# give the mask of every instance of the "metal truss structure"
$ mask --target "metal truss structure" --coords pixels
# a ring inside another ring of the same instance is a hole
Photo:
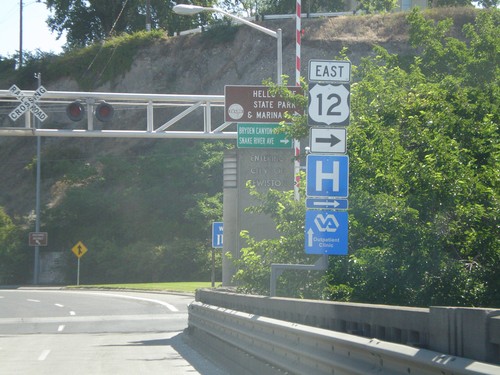
[[[35,91],[26,90],[16,97],[11,90],[0,90],[0,136],[34,136],[57,137],[136,138],[180,138],[203,139],[237,139],[237,132],[227,130],[233,123],[223,121],[224,95],[193,95],[85,92],[45,91],[41,97],[37,96]],[[103,127],[96,124],[94,113],[95,106],[103,102],[111,104],[118,114],[114,119]],[[48,113],[47,120],[42,123],[35,118],[29,109],[15,121],[9,116],[19,105],[32,102],[34,107],[39,108]],[[66,115],[66,106],[75,101],[80,101],[86,108],[86,118],[74,124]],[[130,124],[131,112],[137,120],[133,129],[125,129],[126,124]],[[201,128],[201,116],[203,121],[203,128]]]

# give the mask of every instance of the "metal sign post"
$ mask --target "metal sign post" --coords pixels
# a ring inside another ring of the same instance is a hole
[[[79,286],[80,282],[80,259],[87,251],[88,250],[86,246],[80,241],[70,250],[75,254],[75,255],[78,259],[77,272],[77,286]]]

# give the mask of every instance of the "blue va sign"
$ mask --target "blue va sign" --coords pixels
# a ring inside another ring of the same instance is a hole
[[[348,213],[345,211],[309,210],[306,212],[305,233],[305,254],[348,255]]]
[[[213,222],[212,225],[212,247],[215,248],[223,248],[223,222]]]
[[[307,157],[307,184],[306,195],[309,197],[348,197],[349,158],[345,155],[325,155],[309,154]]]

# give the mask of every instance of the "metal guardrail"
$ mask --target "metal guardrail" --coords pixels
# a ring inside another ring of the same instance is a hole
[[[313,374],[317,375],[330,374],[396,374],[443,375],[500,374],[500,367],[464,358],[444,354],[433,351],[346,334],[241,312],[194,301],[189,307],[189,330],[192,336],[207,341],[203,345],[220,346],[220,351],[224,352],[224,346],[236,348],[247,353],[259,361],[267,363],[290,374]]]

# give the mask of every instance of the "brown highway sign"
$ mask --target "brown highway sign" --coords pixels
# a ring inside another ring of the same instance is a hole
[[[305,111],[284,98],[270,94],[270,89],[266,86],[225,86],[225,121],[239,123],[278,123],[285,120],[285,113],[302,115]],[[303,94],[302,88],[297,86],[289,86],[288,89],[295,94]]]

